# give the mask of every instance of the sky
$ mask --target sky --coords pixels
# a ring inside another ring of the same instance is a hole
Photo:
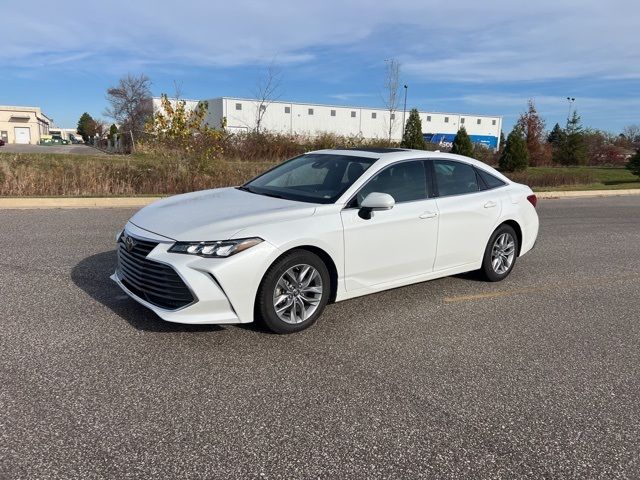
[[[152,94],[174,93],[177,85],[183,98],[204,99],[225,96],[252,97],[270,65],[277,65],[281,79],[278,93],[281,100],[380,107],[384,104],[385,59],[397,58],[401,65],[401,83],[408,86],[407,109],[504,116],[505,135],[532,98],[548,126],[565,123],[569,107],[566,96],[575,97],[575,106],[585,125],[618,134],[625,125],[640,124],[640,11],[635,0],[538,0],[532,3],[515,0],[437,2],[429,0],[364,1],[252,0],[186,0],[167,2],[149,0],[94,2],[62,0],[55,3],[23,2],[3,8],[0,29],[0,104],[40,106],[58,127],[74,127],[83,111],[101,119],[107,105],[104,92],[124,75],[145,73],[152,80]]]

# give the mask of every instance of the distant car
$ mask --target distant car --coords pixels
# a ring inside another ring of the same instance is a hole
[[[5,144],[4,140],[2,139],[0,139],[0,146],[4,146]]]
[[[52,134],[52,144],[67,145],[71,144],[70,143],[70,141],[66,139],[65,139],[61,137],[63,136],[54,134],[53,136]]]
[[[519,257],[533,248],[538,232],[537,199],[529,187],[513,182],[484,163],[459,155],[400,149],[319,150],[291,159],[241,186],[195,192],[163,199],[137,212],[117,236],[118,266],[112,278],[127,294],[168,321],[193,324],[247,323],[259,318],[275,333],[297,332],[313,324],[328,303],[478,269],[488,281],[501,281],[509,275]]]

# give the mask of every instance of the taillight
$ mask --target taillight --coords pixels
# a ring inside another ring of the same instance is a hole
[[[532,194],[532,195],[527,196],[527,200],[532,204],[534,208],[537,206],[537,199],[536,195]]]

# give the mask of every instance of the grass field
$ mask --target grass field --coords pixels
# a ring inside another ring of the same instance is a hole
[[[127,156],[102,156],[67,154],[21,154],[0,152],[0,196],[111,196],[166,195],[202,189],[237,185],[255,176],[275,164],[275,161],[257,162],[225,160],[217,160],[204,166],[195,166],[186,160],[143,154]],[[512,180],[529,185],[536,191],[623,189],[640,189],[640,179],[624,168],[586,167],[537,167],[506,175]]]

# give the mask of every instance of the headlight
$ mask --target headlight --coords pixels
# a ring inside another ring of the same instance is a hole
[[[262,242],[263,239],[257,237],[253,238],[249,238],[233,240],[200,242],[176,242],[168,251],[174,253],[190,254],[208,258],[222,258],[227,257],[248,249]]]

